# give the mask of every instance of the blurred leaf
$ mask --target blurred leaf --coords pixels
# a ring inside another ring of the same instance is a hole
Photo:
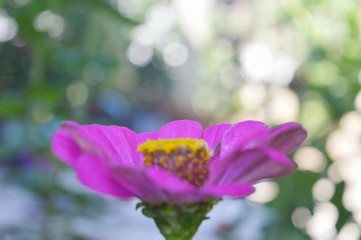
[[[55,49],[52,54],[49,58],[48,64],[50,65],[48,70],[53,70],[56,72],[60,71],[64,74],[70,74],[79,75],[86,64],[90,62],[95,62],[104,69],[109,70],[114,68],[119,65],[116,59],[112,59],[111,57],[103,56],[98,53],[92,53],[75,48],[67,47],[62,47],[64,48]],[[59,78],[59,74],[57,74]]]
[[[338,221],[337,222],[336,227],[338,231],[339,231],[344,224],[352,218],[352,215],[348,210],[347,211],[343,205],[343,199],[342,201],[344,191],[345,189],[345,183],[343,182],[336,185],[336,191],[332,199],[332,203],[333,203],[337,206],[339,213]]]
[[[63,93],[59,89],[56,85],[40,84],[34,84],[29,86],[26,91],[28,101],[36,102],[40,102],[46,104],[55,104],[59,102],[59,100]]]
[[[78,0],[77,3],[80,3],[85,4],[91,7],[95,11],[101,11],[108,16],[110,16],[120,22],[130,27],[133,26],[140,24],[136,21],[131,19],[124,16],[119,12],[114,9],[110,4],[103,0]],[[72,4],[76,1],[70,0],[66,0],[64,1],[68,4]]]
[[[25,112],[26,106],[22,100],[23,99],[3,99],[1,100],[0,101],[0,117],[16,117],[20,116]]]

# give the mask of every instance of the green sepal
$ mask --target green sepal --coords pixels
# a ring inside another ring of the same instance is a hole
[[[191,240],[197,231],[201,223],[208,218],[206,215],[212,209],[213,205],[219,201],[218,199],[213,199],[205,201],[196,203],[181,205],[176,205],[168,203],[157,203],[159,204],[141,202],[137,204],[136,209],[143,207],[142,212],[147,217],[153,218],[158,228],[166,240]]]

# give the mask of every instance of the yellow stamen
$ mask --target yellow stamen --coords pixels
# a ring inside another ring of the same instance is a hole
[[[145,152],[163,151],[168,154],[175,150],[179,149],[180,148],[187,148],[194,152],[205,148],[207,145],[203,139],[202,139],[201,139],[179,138],[181,139],[165,139],[151,140],[147,140],[147,142],[139,145],[137,149],[138,151]]]
[[[212,153],[208,150],[208,146],[203,139],[197,139],[182,138],[178,139],[169,139],[147,140],[147,142],[138,146],[137,150],[142,152],[144,156],[144,164],[146,167],[153,166],[158,166],[174,173],[181,178],[196,186],[200,186],[204,184],[208,177],[209,173],[208,162],[212,155]]]

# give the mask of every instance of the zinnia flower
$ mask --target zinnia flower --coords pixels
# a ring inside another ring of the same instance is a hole
[[[136,197],[142,201],[146,215],[154,218],[159,226],[156,219],[157,215],[167,214],[170,209],[184,215],[184,206],[188,206],[188,213],[193,213],[194,206],[202,213],[199,218],[199,225],[216,200],[222,199],[223,197],[242,198],[251,194],[254,190],[253,184],[263,179],[277,178],[291,174],[297,169],[295,165],[286,155],[302,143],[306,136],[306,131],[297,123],[287,123],[271,129],[265,123],[254,121],[246,121],[235,124],[220,124],[211,126],[203,130],[199,122],[188,120],[178,120],[166,124],[157,132],[136,133],[127,128],[118,126],[84,125],[69,121],[63,123],[61,129],[57,131],[52,139],[52,150],[56,156],[74,169],[82,183],[96,191],[124,199]],[[182,237],[178,239],[191,239]]]

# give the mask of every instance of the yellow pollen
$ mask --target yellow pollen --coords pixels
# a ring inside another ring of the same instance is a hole
[[[149,152],[149,153],[157,151],[163,151],[168,154],[175,150],[177,150],[180,148],[186,148],[190,150],[194,153],[200,150],[208,147],[206,143],[203,139],[178,138],[180,139],[164,139],[152,140],[148,140],[144,143],[139,145],[137,149],[138,151],[145,152]]]
[[[138,146],[137,150],[142,152],[144,156],[144,164],[146,167],[155,166],[161,167],[175,174],[186,181],[196,186],[202,186],[208,178],[209,174],[208,162],[212,155],[211,151],[208,150],[208,146],[203,139],[179,138],[181,139],[166,139],[150,140]]]

